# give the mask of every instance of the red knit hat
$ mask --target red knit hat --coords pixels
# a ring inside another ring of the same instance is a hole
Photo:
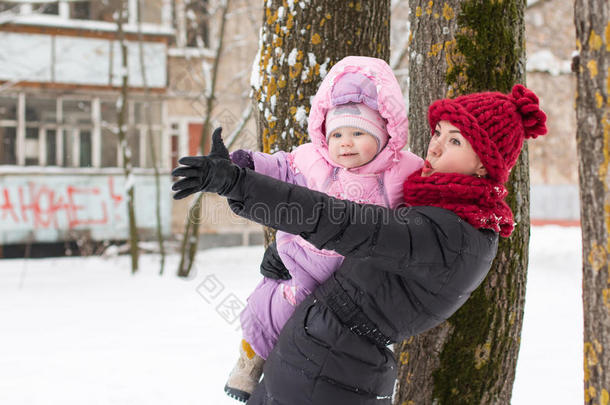
[[[518,83],[513,88],[510,95],[497,92],[486,92],[470,94],[451,99],[436,100],[430,107],[428,113],[428,118],[430,126],[433,132],[439,121],[446,120],[461,130],[462,135],[469,141],[488,173],[488,178],[503,183],[507,182],[510,171],[515,164],[521,150],[524,138],[534,138],[547,133],[545,113],[540,109],[538,97],[531,91]]]

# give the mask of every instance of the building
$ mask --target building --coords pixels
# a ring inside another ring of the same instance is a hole
[[[39,244],[61,244],[73,240],[92,241],[127,239],[127,211],[122,191],[126,183],[122,168],[123,159],[117,135],[117,104],[121,99],[121,78],[125,72],[129,78],[127,137],[134,169],[137,221],[142,239],[153,239],[155,224],[155,180],[150,145],[154,145],[161,174],[162,232],[167,240],[181,236],[191,200],[172,201],[170,169],[177,165],[178,156],[198,154],[202,127],[207,112],[206,99],[212,80],[211,71],[219,42],[220,0],[124,0],[126,20],[124,26],[129,68],[123,71],[117,20],[118,0],[97,1],[65,0],[54,1],[0,1],[0,246]],[[575,79],[568,68],[575,40],[571,4],[557,0],[530,1],[525,14],[528,63],[527,85],[538,93],[549,120],[550,135],[529,143],[532,192],[532,218],[547,221],[577,221],[579,216],[574,109]],[[215,89],[216,105],[210,113],[213,125],[223,125],[225,138],[241,124],[243,114],[249,112],[250,71],[257,49],[263,2],[248,0],[231,0]],[[223,199],[206,194],[201,219],[201,247],[261,242],[261,227],[231,215]],[[408,39],[408,1],[393,1],[392,57],[402,54]],[[257,148],[254,119],[250,119],[233,147]],[[408,58],[404,57],[395,70],[407,94]]]
[[[143,238],[152,237],[155,226],[155,184],[151,145],[156,149],[156,165],[161,171],[162,230],[166,238],[181,232],[185,216],[184,206],[171,200],[171,171],[180,155],[197,154],[206,107],[205,95],[210,82],[209,68],[214,59],[219,13],[208,15],[218,6],[207,1],[125,0],[124,36],[128,52],[128,70],[123,69],[117,18],[119,1],[58,1],[54,2],[0,1],[0,244],[4,246],[63,242],[81,239],[95,241],[127,239],[127,213],[123,191],[127,182],[123,173],[123,157],[117,136],[118,108],[122,102],[121,83],[124,74],[128,75],[128,113],[126,119],[126,139],[130,149],[136,194],[135,202],[138,227]],[[246,92],[249,68],[254,54],[258,27],[249,26],[253,11],[236,0],[231,10],[223,54],[228,60],[217,81],[218,108],[212,112],[212,122],[230,131],[238,125],[241,112],[249,103]],[[244,233],[261,231],[238,221],[233,227],[242,241]],[[211,216],[231,228],[230,215],[225,207]]]

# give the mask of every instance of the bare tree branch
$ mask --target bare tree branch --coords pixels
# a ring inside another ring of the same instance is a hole
[[[243,129],[252,116],[253,110],[253,104],[249,102],[247,106],[243,112],[239,123],[232,133],[229,136],[225,142],[228,149],[232,146],[239,137]]]

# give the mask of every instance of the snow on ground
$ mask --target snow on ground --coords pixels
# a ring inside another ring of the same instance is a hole
[[[225,396],[222,390],[227,375],[236,359],[240,336],[235,315],[258,280],[258,265],[264,249],[259,246],[206,250],[198,255],[197,274],[185,281],[173,275],[177,260],[176,256],[169,257],[164,277],[158,277],[158,256],[142,255],[140,274],[130,275],[128,257],[102,258],[64,258],[21,260],[0,260],[0,404],[15,405],[130,404],[230,405],[238,403]],[[541,403],[572,404],[582,402],[582,344],[580,228],[537,227],[532,230],[530,266],[522,341],[512,405],[528,405]]]

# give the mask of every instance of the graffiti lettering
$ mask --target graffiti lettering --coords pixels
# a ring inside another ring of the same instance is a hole
[[[113,176],[108,176],[106,185],[85,187],[71,184],[59,184],[54,187],[44,183],[29,181],[24,185],[20,184],[13,186],[0,185],[0,225],[18,224],[28,226],[35,230],[40,229],[74,229],[80,227],[90,227],[109,225],[111,214],[114,221],[124,218],[122,203],[124,199],[121,195],[115,194]]]

